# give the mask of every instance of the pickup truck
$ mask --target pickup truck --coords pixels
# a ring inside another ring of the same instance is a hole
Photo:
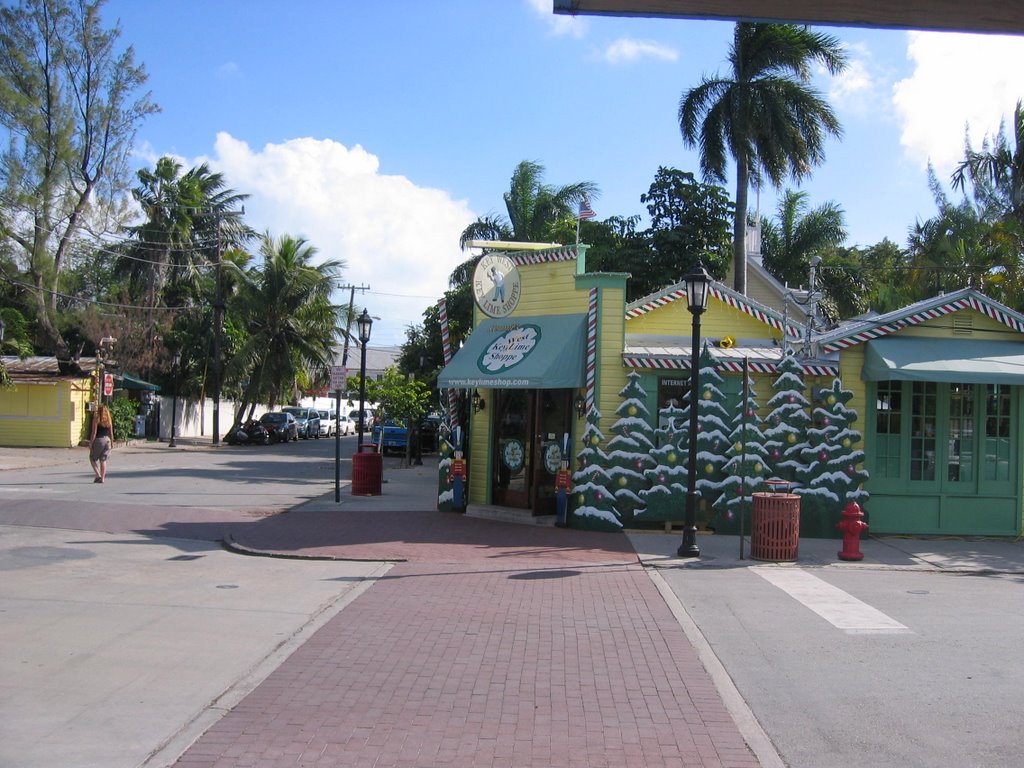
[[[407,428],[395,420],[387,419],[375,425],[372,434],[372,442],[380,446],[380,451],[385,454],[391,452],[404,453],[407,445]]]

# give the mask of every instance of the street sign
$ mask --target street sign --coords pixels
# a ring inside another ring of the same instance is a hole
[[[103,391],[103,395],[108,397],[112,395],[114,386],[114,378],[113,374],[107,373],[104,374]]]
[[[343,391],[345,389],[347,378],[347,368],[343,366],[332,366],[331,370],[330,389],[337,392]]]

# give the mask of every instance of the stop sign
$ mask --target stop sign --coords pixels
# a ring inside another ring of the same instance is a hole
[[[103,389],[103,395],[108,397],[112,395],[113,391],[114,378],[112,374],[108,373],[104,374]]]

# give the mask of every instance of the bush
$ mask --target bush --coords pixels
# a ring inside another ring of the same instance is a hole
[[[114,424],[114,434],[119,441],[126,441],[134,434],[134,422],[135,416],[138,411],[138,403],[126,397],[117,397],[109,404]]]

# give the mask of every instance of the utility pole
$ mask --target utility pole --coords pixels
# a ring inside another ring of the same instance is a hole
[[[344,381],[339,384],[335,391],[335,416],[336,420],[335,441],[335,502],[340,504],[340,432],[337,428],[341,412],[342,387],[347,388],[347,366],[351,320],[352,318],[355,290],[365,291],[369,290],[369,286],[344,285],[339,288],[350,290],[350,301],[346,319],[342,365]],[[362,413],[360,413],[360,424],[362,421]]]
[[[338,287],[343,290],[346,289],[350,290],[350,300],[348,310],[346,317],[346,323],[342,362],[342,367],[347,370],[347,365],[349,349],[350,329],[354,304],[354,294],[357,289],[364,292],[370,290],[370,286],[366,285],[357,286],[353,285],[344,285]]]
[[[215,297],[213,305],[213,336],[212,349],[214,381],[213,385],[213,426],[212,445],[220,445],[220,402],[222,371],[221,360],[221,341],[223,321],[223,311],[225,307],[222,294],[222,258],[220,234],[220,216],[216,220],[215,279]]]

